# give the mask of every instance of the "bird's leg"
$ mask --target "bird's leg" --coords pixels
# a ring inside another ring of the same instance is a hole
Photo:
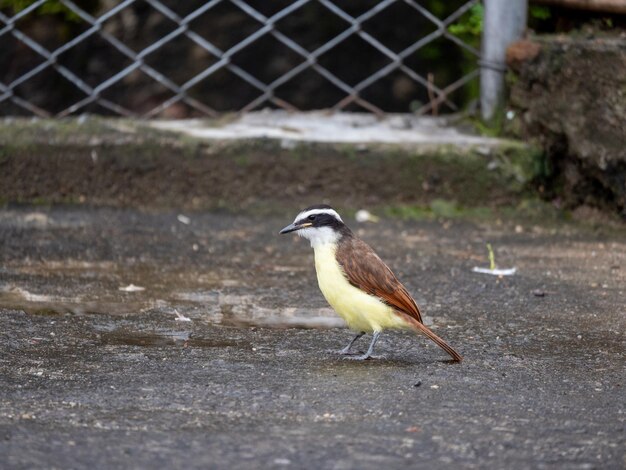
[[[366,332],[362,331],[355,336],[348,345],[339,352],[339,354],[346,355],[350,354],[350,350],[352,346],[358,339],[362,337],[365,333]]]
[[[374,347],[380,335],[380,331],[375,331],[371,342],[367,352],[365,354],[357,356],[346,356],[345,359],[358,360],[365,360],[371,357],[371,355],[374,351]]]

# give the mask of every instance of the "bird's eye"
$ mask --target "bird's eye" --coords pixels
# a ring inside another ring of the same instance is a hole
[[[315,220],[316,216],[314,215],[309,215],[308,218],[308,220],[312,220],[311,221]]]

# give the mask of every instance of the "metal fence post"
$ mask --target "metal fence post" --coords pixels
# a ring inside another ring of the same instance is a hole
[[[504,96],[504,75],[506,71],[506,49],[514,41],[521,38],[526,28],[527,16],[527,0],[484,0],[484,21],[482,43],[482,52],[480,90],[481,111],[483,120],[490,122],[496,120],[502,111]]]

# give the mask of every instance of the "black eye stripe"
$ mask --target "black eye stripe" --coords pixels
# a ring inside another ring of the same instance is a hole
[[[310,213],[304,213],[297,218],[295,224],[301,224],[308,223],[312,225],[318,226],[325,225],[330,225],[334,223],[341,224],[343,223],[340,218],[336,213],[329,213],[325,211],[320,212],[316,212]]]

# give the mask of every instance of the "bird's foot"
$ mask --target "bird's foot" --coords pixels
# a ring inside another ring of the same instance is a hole
[[[362,355],[364,354],[363,351],[352,351],[346,348],[343,349],[337,352],[339,354],[345,356],[351,356]]]
[[[372,355],[365,353],[367,354],[353,355],[345,355],[341,358],[343,359],[359,361],[368,360],[368,359],[372,359]]]

